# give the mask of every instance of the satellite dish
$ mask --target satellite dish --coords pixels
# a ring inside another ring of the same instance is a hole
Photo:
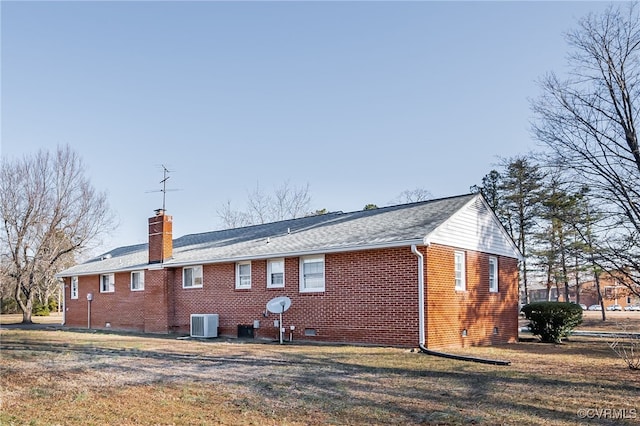
[[[267,304],[266,307],[269,312],[279,314],[280,318],[278,323],[279,331],[279,336],[280,344],[284,343],[283,342],[283,334],[284,330],[283,326],[282,317],[283,313],[288,310],[291,305],[291,299],[285,296],[282,296],[271,299]]]
[[[273,313],[280,314],[288,310],[291,305],[291,299],[285,296],[277,297],[272,299],[267,303],[266,307],[269,312]]]

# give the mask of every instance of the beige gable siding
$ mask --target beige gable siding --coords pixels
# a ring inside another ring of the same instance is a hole
[[[516,258],[520,258],[517,248],[486,203],[478,196],[471,201],[426,237],[429,243],[435,243],[493,254]]]

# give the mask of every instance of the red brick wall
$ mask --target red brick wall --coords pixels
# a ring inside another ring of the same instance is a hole
[[[299,293],[299,258],[285,258],[285,289],[270,289],[266,287],[266,260],[252,261],[252,288],[248,290],[235,290],[235,263],[207,265],[203,267],[204,285],[202,289],[182,289],[181,270],[176,271],[175,296],[175,331],[188,332],[190,313],[219,313],[219,334],[236,336],[238,324],[252,325],[254,320],[260,320],[260,327],[257,331],[258,337],[277,337],[277,329],[272,324],[279,316],[271,313],[265,318],[266,303],[276,296],[288,296],[292,301],[292,306],[282,317],[288,339],[290,331],[289,326],[294,325],[293,339],[305,338],[304,329],[314,329],[317,335],[308,339],[323,341],[371,343],[408,346],[416,344],[418,338],[417,317],[417,259],[408,248],[401,248],[325,255],[325,293]]]
[[[428,248],[425,268],[426,274],[427,347],[431,349],[516,342],[518,333],[518,271],[516,259],[497,256],[499,273],[497,294],[489,292],[488,268],[490,255],[466,250],[466,291],[456,291],[454,279],[454,248],[434,244]],[[467,336],[463,337],[461,332],[467,329]],[[493,333],[497,326],[497,334]]]
[[[71,284],[70,286],[71,278],[65,278],[65,293],[64,297],[65,301],[65,324],[74,327],[87,327],[87,301],[86,296],[88,292],[92,292],[97,293],[98,285],[98,279],[96,276],[84,277],[79,277],[78,292],[78,299],[71,299]],[[92,286],[93,283],[95,286],[95,292]]]
[[[157,269],[145,271],[145,280],[144,303],[137,308],[144,311],[144,331],[150,333],[169,333],[172,320],[169,309],[171,305],[171,298],[172,290],[169,284],[174,275],[172,270]]]
[[[261,322],[255,336],[276,339],[278,335],[273,323],[279,316],[270,312],[265,318],[266,303],[276,296],[289,296],[293,306],[284,314],[285,338],[289,337],[289,326],[294,324],[293,338],[320,341],[366,343],[399,346],[417,346],[419,337],[418,322],[417,258],[409,247],[327,254],[325,258],[325,291],[321,293],[299,293],[299,257],[285,258],[285,288],[266,288],[266,260],[251,261],[252,289],[235,290],[235,263],[203,265],[203,288],[182,288],[182,268],[145,271],[145,292],[130,292],[130,272],[116,274],[115,293],[99,293],[99,277],[79,277],[79,300],[69,300],[69,281],[66,286],[68,325],[85,327],[87,319],[86,292],[93,291],[92,327],[103,328],[108,321],[113,328],[154,332],[189,333],[190,314],[219,313],[219,335],[236,336],[238,324],[252,325],[255,319]],[[467,250],[466,266],[467,286],[465,292],[454,292],[454,248],[433,245],[428,248],[420,248],[425,256],[426,331],[427,348],[439,348],[509,342],[517,339],[517,264],[515,259],[499,258],[499,293],[488,293],[488,255]],[[305,336],[305,329],[315,330],[316,337]],[[465,327],[469,333],[465,339],[460,334]],[[498,327],[498,335],[493,335],[494,327]]]
[[[70,278],[65,279],[65,299],[66,306],[65,319],[66,325],[76,327],[87,327],[88,318],[87,313],[88,308],[87,293],[93,293],[93,299],[91,303],[91,327],[96,329],[105,328],[108,322],[113,329],[132,330],[143,330],[144,322],[144,305],[145,291],[130,291],[130,272],[115,273],[115,291],[111,293],[100,293],[100,276],[79,276],[78,295],[78,300],[70,300]],[[145,277],[149,274],[146,270]]]

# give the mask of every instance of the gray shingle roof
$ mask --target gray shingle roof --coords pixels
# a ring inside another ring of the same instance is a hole
[[[259,225],[187,235],[173,240],[173,257],[164,262],[165,266],[232,261],[274,257],[295,256],[314,253],[323,253],[380,247],[403,246],[422,242],[427,236],[477,195],[469,194],[454,197],[346,213],[338,212]],[[114,249],[89,261],[63,271],[59,276],[85,275],[148,268],[148,243]]]

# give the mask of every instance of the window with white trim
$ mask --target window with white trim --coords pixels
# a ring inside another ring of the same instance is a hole
[[[201,265],[196,265],[198,266],[186,267],[183,268],[183,288],[203,288],[203,271]]]
[[[271,259],[267,261],[267,288],[282,288],[285,286],[284,275],[284,259]]]
[[[114,292],[115,290],[115,279],[114,274],[104,274],[100,276],[100,292],[103,293],[107,293]]]
[[[498,259],[494,256],[489,256],[489,292],[498,292]]]
[[[78,278],[77,276],[73,276],[72,278],[71,276],[70,294],[70,298],[73,299],[78,299]]]
[[[249,261],[247,262],[240,262],[236,263],[236,289],[251,289],[251,262]]]
[[[465,291],[466,287],[465,260],[465,252],[461,251],[456,251],[454,255],[455,257],[454,263],[455,277],[455,290],[460,291]]]
[[[131,283],[130,287],[131,291],[140,291],[144,290],[144,271],[132,271],[131,274]]]
[[[325,291],[325,270],[324,272],[325,260],[324,255],[318,256],[309,256],[300,258],[300,292],[321,292]]]

